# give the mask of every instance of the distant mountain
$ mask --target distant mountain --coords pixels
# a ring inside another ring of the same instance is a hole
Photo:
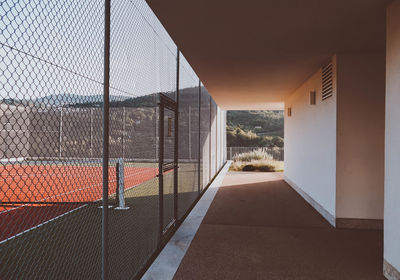
[[[57,94],[49,95],[37,98],[18,99],[16,98],[5,98],[1,100],[2,103],[18,105],[16,104],[25,104],[60,107],[101,107],[103,104],[103,95],[84,95],[65,93],[63,94]],[[120,96],[110,95],[110,107],[153,107],[157,105],[159,92],[146,95],[130,97],[131,96]],[[188,102],[192,102],[192,98],[197,100],[198,96],[198,87],[190,88],[181,89],[182,103]],[[176,94],[173,92],[161,92],[164,94],[172,98]]]
[[[227,125],[233,129],[237,127],[241,129],[246,132],[251,132],[256,134],[260,136],[278,136],[283,137],[283,133],[284,117],[283,111],[268,111],[266,110],[262,111],[251,110],[247,111],[227,111]]]
[[[102,104],[103,100],[103,95],[89,95],[67,94],[53,94],[55,95],[50,95],[38,98],[33,101],[36,103],[40,103],[52,106],[73,106],[79,104]],[[110,96],[110,102],[117,101],[123,101],[130,98],[125,96]]]
[[[227,111],[227,147],[283,147],[284,143],[283,137],[284,135],[284,116],[283,111]]]
[[[89,95],[67,94],[55,94],[33,99],[31,98],[26,99],[14,98],[5,98],[1,99],[0,103],[19,105],[17,104],[34,105],[41,105],[59,107],[101,107],[103,104],[103,95]],[[149,94],[151,95],[140,96],[134,97],[124,96],[120,96],[110,95],[110,106],[115,107],[143,107],[153,106],[156,102],[157,94]]]

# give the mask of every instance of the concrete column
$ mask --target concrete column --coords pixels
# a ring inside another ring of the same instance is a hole
[[[385,196],[384,219],[384,274],[389,279],[400,279],[400,180],[400,98],[400,0],[392,2],[387,9],[387,37],[386,68],[386,118],[385,161]]]
[[[383,228],[384,186],[384,145],[385,123],[385,55],[383,51],[374,53],[349,53],[337,55],[337,138],[336,181],[336,227],[365,228]]]

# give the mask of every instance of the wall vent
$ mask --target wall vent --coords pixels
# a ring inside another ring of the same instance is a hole
[[[316,105],[316,91],[310,91],[310,105]]]
[[[332,96],[333,94],[333,67],[332,63],[330,63],[322,68],[322,100],[324,100]]]

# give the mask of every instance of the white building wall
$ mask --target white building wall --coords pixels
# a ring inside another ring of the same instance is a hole
[[[383,220],[384,196],[384,145],[385,123],[385,53],[380,51],[375,53],[350,53],[337,55],[337,164],[336,171],[337,175],[336,182],[337,187],[336,196],[336,218],[353,219],[353,227],[356,223],[363,227],[367,221],[371,227],[372,220]],[[378,227],[383,226],[380,221]]]
[[[400,271],[400,178],[400,0],[396,0],[388,7],[387,20],[387,34],[386,75],[386,140],[385,163],[385,197],[384,220],[384,257],[386,261],[398,271]]]
[[[334,92],[333,96],[323,101],[321,93],[322,87],[322,68],[311,77],[298,89],[289,97],[285,101],[285,124],[284,128],[285,142],[285,177],[290,184],[298,188],[313,201],[320,205],[314,205],[315,208],[322,207],[319,212],[327,211],[330,218],[324,215],[333,224],[336,211],[336,95],[336,82],[335,72],[336,65],[334,56],[333,60],[334,76]],[[315,90],[317,94],[317,100],[316,105],[310,105],[310,92]],[[292,111],[292,116],[288,118],[288,108],[290,107]]]

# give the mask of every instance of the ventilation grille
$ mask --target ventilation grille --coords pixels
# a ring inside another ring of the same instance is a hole
[[[329,64],[323,67],[322,70],[322,100],[324,100],[332,96],[333,94],[333,68],[332,63],[329,63]]]

